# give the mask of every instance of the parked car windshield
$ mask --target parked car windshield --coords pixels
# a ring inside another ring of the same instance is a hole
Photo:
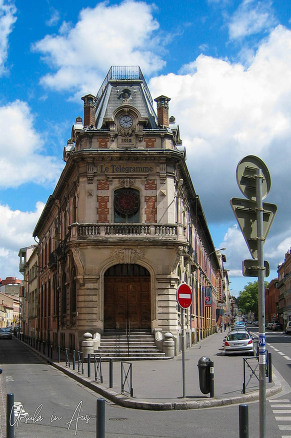
[[[228,341],[243,340],[249,339],[250,336],[246,333],[240,332],[242,333],[235,333],[228,335],[227,339]]]

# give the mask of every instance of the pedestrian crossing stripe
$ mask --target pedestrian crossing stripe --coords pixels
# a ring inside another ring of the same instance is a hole
[[[291,431],[291,404],[289,399],[278,399],[274,400],[269,400],[271,407],[272,410],[275,417],[275,420],[280,423],[278,426],[279,430],[283,432],[286,431]],[[291,438],[291,435],[282,435],[282,438]],[[288,424],[283,424],[285,423],[290,423]],[[280,416],[277,415],[279,414]]]

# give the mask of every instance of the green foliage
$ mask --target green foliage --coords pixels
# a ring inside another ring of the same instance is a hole
[[[244,290],[240,292],[237,303],[238,305],[239,310],[240,310],[245,314],[246,314],[250,311],[254,313],[256,318],[258,318],[258,281],[254,281],[256,282],[251,282],[247,284],[244,288]],[[267,282],[265,282],[265,287],[267,286]]]

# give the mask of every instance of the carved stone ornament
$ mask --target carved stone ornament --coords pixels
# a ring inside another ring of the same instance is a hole
[[[124,249],[114,249],[113,254],[114,258],[118,260],[118,263],[123,263],[130,264],[135,263],[139,260],[143,258],[144,254],[143,250],[130,248],[126,248]]]
[[[126,178],[124,178],[119,180],[120,185],[126,188],[132,187],[134,184],[134,180],[132,179]]]

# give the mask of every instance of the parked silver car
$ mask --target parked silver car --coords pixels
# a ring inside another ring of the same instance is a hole
[[[12,328],[10,327],[2,327],[4,328],[0,328],[0,339],[12,339]]]
[[[239,330],[240,331],[233,331],[228,334],[224,341],[224,351],[225,355],[229,354],[242,353],[254,355],[255,353],[253,340],[251,336],[247,331],[243,331]]]
[[[288,321],[285,328],[285,333],[291,333],[291,321]]]

